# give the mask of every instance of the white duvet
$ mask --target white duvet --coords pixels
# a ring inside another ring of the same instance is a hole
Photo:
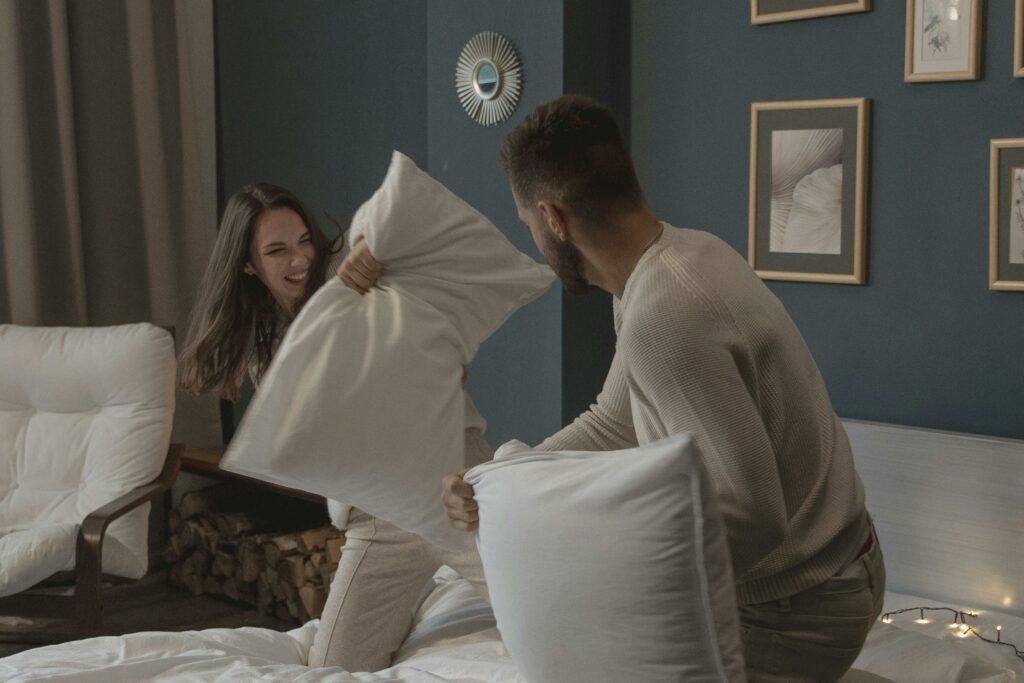
[[[353,682],[438,683],[522,683],[497,632],[492,612],[469,584],[445,567],[435,577],[435,587],[417,610],[414,627],[391,668],[373,673],[350,673],[338,667],[310,669],[305,664],[318,624],[318,620],[286,633],[261,628],[215,629],[181,632],[143,632],[122,636],[100,637],[33,649],[0,660],[0,681],[76,681],[86,683],[138,683],[144,681],[285,681],[347,683]]]
[[[391,668],[373,673],[351,673],[339,668],[312,669],[304,665],[319,622],[315,620],[287,633],[258,628],[218,629],[183,632],[144,632],[124,636],[94,638],[29,650],[0,660],[0,681],[74,681],[86,683],[136,683],[152,681],[215,681],[220,682],[283,681],[347,683],[526,683],[514,666],[496,628],[493,613],[468,582],[444,566],[434,578],[434,588],[417,609],[413,629]],[[843,683],[891,681],[898,683],[1007,683],[1024,680],[1024,666],[1009,651],[974,639],[956,639],[944,623],[914,624],[911,614],[873,629],[865,648]],[[1024,618],[984,611],[973,623],[985,633],[1001,623],[1005,640],[1024,641]],[[886,610],[933,603],[920,598],[887,593]]]

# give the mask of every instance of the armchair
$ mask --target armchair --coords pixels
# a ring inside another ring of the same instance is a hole
[[[73,619],[71,633],[1,633],[1,639],[48,641],[103,632],[102,582],[141,579],[148,569],[148,502],[169,489],[177,474],[182,448],[169,443],[174,407],[175,359],[171,334],[148,323],[97,328],[46,328],[0,325],[0,616],[26,616]],[[62,580],[75,586],[71,595],[55,594],[46,590]]]

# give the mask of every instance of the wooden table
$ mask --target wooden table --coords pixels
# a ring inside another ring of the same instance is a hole
[[[225,452],[225,446],[207,446],[209,447],[191,448],[186,450],[181,460],[181,471],[224,480],[242,481],[288,495],[316,502],[325,503],[325,497],[297,489],[282,486],[254,478],[227,471],[220,468],[220,462]]]

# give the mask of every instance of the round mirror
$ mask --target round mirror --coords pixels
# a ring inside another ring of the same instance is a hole
[[[475,74],[473,80],[474,88],[479,96],[485,99],[491,99],[497,94],[500,83],[500,76],[494,64],[488,60],[483,60],[475,68]]]
[[[463,49],[456,68],[456,90],[460,101],[469,116],[483,125],[493,125],[507,119],[514,109],[520,95],[522,74],[518,55],[510,42],[504,37],[494,32],[482,32],[472,37]]]

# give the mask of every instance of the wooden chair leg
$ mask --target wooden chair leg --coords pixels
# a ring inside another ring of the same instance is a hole
[[[79,631],[85,634],[100,633],[103,628],[103,618],[101,596],[102,584],[101,561],[102,543],[83,535],[79,535],[78,541],[75,576],[75,618]]]

